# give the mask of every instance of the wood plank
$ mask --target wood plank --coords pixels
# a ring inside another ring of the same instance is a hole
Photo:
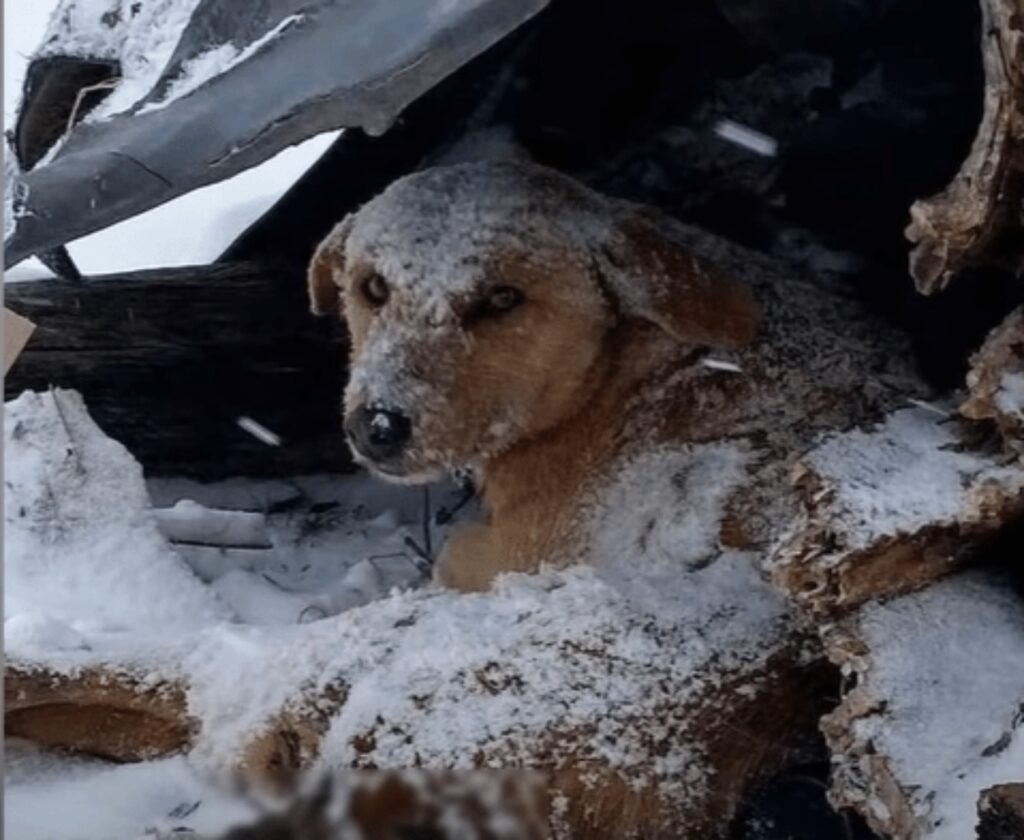
[[[6,285],[7,303],[37,324],[36,332],[6,380],[5,394],[8,399],[27,389],[45,389],[52,385],[79,390],[103,431],[125,444],[150,474],[185,475],[208,480],[231,475],[275,475],[352,470],[350,458],[340,430],[340,397],[344,374],[345,339],[340,327],[309,315],[303,273],[253,263],[151,270],[90,278],[83,283],[51,280]],[[238,426],[238,417],[250,417],[283,439],[278,448],[260,441]]]

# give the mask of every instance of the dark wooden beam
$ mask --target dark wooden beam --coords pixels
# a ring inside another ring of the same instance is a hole
[[[276,475],[351,470],[351,461],[340,430],[340,404],[344,373],[345,340],[340,328],[309,315],[302,271],[252,264],[235,264],[145,271],[91,278],[79,283],[54,280],[7,284],[5,305],[36,322],[37,331],[6,379],[5,394],[8,400],[24,390],[56,386],[80,390],[97,422],[108,434],[124,443],[150,473],[212,479],[233,475]],[[238,426],[238,417],[250,417],[282,438],[282,446],[266,445]]]

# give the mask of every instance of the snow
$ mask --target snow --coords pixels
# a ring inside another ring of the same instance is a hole
[[[618,518],[625,529],[602,531],[598,497],[592,510],[600,563],[532,576],[508,575],[489,593],[462,595],[428,587],[408,589],[411,564],[404,537],[415,533],[418,493],[355,477],[204,486],[181,480],[152,481],[147,490],[159,508],[190,498],[198,505],[262,511],[273,549],[248,553],[248,567],[225,551],[223,568],[193,575],[184,546],[169,544],[159,530],[139,467],[122,447],[101,434],[74,393],[25,394],[7,406],[8,647],[10,656],[64,673],[112,662],[142,662],[155,673],[185,680],[189,713],[203,722],[190,756],[122,768],[59,764],[29,781],[9,785],[7,827],[23,840],[59,840],[64,837],[137,836],[149,826],[169,826],[167,815],[184,801],[212,803],[203,820],[220,820],[226,784],[250,741],[284,710],[317,702],[331,685],[347,688],[345,705],[328,713],[322,763],[470,767],[480,756],[488,767],[528,760],[530,747],[559,732],[559,750],[582,749],[638,781],[652,780],[683,802],[704,792],[709,781],[691,709],[720,702],[714,691],[741,675],[756,693],[759,676],[792,640],[784,602],[765,586],[749,556],[721,551],[715,537],[721,505],[745,472],[746,454],[732,445],[711,445],[629,460],[608,492],[611,506],[640,481],[673,489],[680,511],[643,548],[634,543],[654,509],[648,504]],[[651,741],[672,745],[652,768]],[[373,734],[373,750],[356,749],[354,738]],[[40,808],[63,797],[68,804],[57,815]],[[186,503],[177,514],[203,516],[208,512]],[[298,623],[303,604],[320,611]],[[190,817],[179,822],[195,829],[202,821]],[[110,816],[95,813],[101,800]],[[405,500],[387,510],[384,500]]]
[[[232,241],[261,216],[314,164],[339,136],[339,132],[329,132],[311,138],[226,181],[195,190],[150,211],[69,244],[69,253],[85,275],[124,272],[154,267],[206,264],[217,258]],[[130,107],[151,89],[171,55],[188,17],[198,0],[147,0],[139,5],[140,11],[132,17],[130,2],[118,0],[76,0],[72,17],[50,16],[61,4],[54,0],[5,0],[4,55],[5,128],[12,128],[29,55],[57,53],[121,56],[125,75],[113,94],[88,116],[94,121]],[[33,257],[5,272],[5,282],[37,280],[52,276],[50,271]],[[110,28],[100,21],[105,12],[119,9],[126,24]],[[11,190],[5,190],[5,239],[14,220]],[[204,79],[193,73],[188,84],[199,85]],[[234,59],[239,61],[250,52],[243,49]],[[5,183],[12,183],[5,172]]]
[[[916,407],[892,413],[879,427],[866,431],[856,429],[829,436],[803,460],[835,493],[829,504],[835,520],[841,522],[850,549],[866,548],[880,538],[913,533],[927,525],[957,522],[971,509],[971,501],[989,482],[1011,487],[1024,486],[1024,475],[1018,467],[1004,466],[981,454],[963,451],[951,425],[932,407]]]
[[[170,508],[157,509],[155,513],[160,531],[172,542],[193,543],[251,548],[263,548],[270,547],[265,518],[261,513],[250,511],[225,511],[208,508],[190,499],[180,499]]]
[[[194,91],[212,79],[227,72],[242,63],[255,54],[291,26],[301,23],[305,19],[305,15],[295,14],[285,18],[264,35],[242,49],[230,43],[221,45],[189,60],[183,65],[181,75],[173,79],[161,98],[146,104],[139,110],[140,114],[158,110]]]
[[[731,361],[706,357],[701,360],[701,364],[706,368],[713,370],[735,373],[742,373],[742,367],[736,363]]]
[[[9,657],[27,656],[75,638],[77,634],[134,632],[153,625],[157,636],[226,620],[231,613],[223,602],[199,582],[161,536],[148,499],[141,469],[121,445],[109,439],[89,420],[80,397],[73,392],[53,391],[43,394],[27,393],[6,406],[4,436],[5,468],[5,614],[7,622],[15,621],[6,644]]]
[[[481,281],[480,259],[508,247],[511,241],[526,249],[536,245],[537,253],[566,252],[566,262],[600,252],[599,245],[610,244],[620,236],[609,207],[567,179],[550,177],[539,186],[537,177],[524,177],[524,169],[510,162],[489,162],[461,164],[418,172],[400,179],[358,211],[346,243],[346,254],[352,261],[373,264],[393,289],[414,295],[425,326],[441,329],[455,320],[451,302],[474,291]]]
[[[280,436],[268,429],[264,426],[251,418],[244,416],[237,418],[237,425],[257,439],[269,446],[280,446],[282,442]]]
[[[968,572],[941,582],[920,593],[865,607],[857,623],[871,657],[866,689],[879,709],[856,722],[856,736],[873,744],[872,752],[888,757],[894,777],[910,794],[915,812],[924,817],[926,840],[960,840],[973,836],[979,792],[995,784],[1021,781],[1024,762],[1024,603],[1004,576],[983,572]]]
[[[208,785],[181,756],[151,762],[119,766],[86,759],[56,758],[30,745],[8,740],[5,750],[4,836],[21,840],[131,840],[153,835],[172,836],[174,828],[185,825],[202,835],[215,836],[254,817],[254,809],[236,796],[229,796]]]
[[[995,405],[1001,412],[1024,419],[1024,372],[1008,372],[1003,374],[1000,384],[1000,388],[995,397]]]
[[[719,137],[761,156],[774,157],[778,150],[778,140],[754,129],[731,120],[721,119],[714,126],[714,133]]]
[[[121,78],[113,92],[86,119],[93,123],[129,109],[152,90],[170,59],[184,30],[200,0],[61,0],[47,28],[37,55],[43,57],[56,54],[118,60],[121,66]]]

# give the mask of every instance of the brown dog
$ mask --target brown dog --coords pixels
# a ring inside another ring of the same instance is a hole
[[[590,559],[595,545],[586,510],[623,458],[654,451],[665,444],[742,438],[774,412],[782,429],[799,424],[803,411],[787,382],[785,343],[818,341],[813,327],[800,326],[801,336],[768,336],[755,350],[737,353],[743,370],[707,362],[705,346],[742,348],[755,338],[760,311],[751,291],[691,253],[663,222],[642,208],[607,199],[550,170],[522,163],[482,163],[428,170],[402,179],[338,225],[317,250],[308,273],[313,312],[342,314],[351,334],[351,378],[345,394],[345,428],[357,459],[386,480],[412,483],[429,481],[456,470],[471,470],[482,489],[486,520],[458,528],[442,551],[437,574],[441,583],[464,590],[485,589],[497,574]],[[813,350],[805,354],[825,380],[833,358]],[[678,503],[685,506],[700,495],[699,487]],[[746,441],[748,451],[771,444]]]

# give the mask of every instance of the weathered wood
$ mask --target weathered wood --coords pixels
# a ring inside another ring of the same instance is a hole
[[[909,265],[920,292],[929,293],[943,289],[966,266],[988,263],[1003,264],[1018,272],[1024,271],[1024,219],[1020,210],[1024,187],[1024,26],[1024,0],[980,0],[983,18],[982,49],[986,81],[983,117],[971,151],[956,176],[944,191],[913,204],[907,236],[914,245]]]
[[[1017,465],[1008,466],[1000,455],[971,449],[968,429],[955,426],[939,407],[921,404],[892,414],[880,426],[867,432],[858,429],[830,435],[802,457],[793,470],[792,481],[803,507],[787,537],[781,541],[770,562],[774,582],[808,613],[820,619],[849,611],[870,600],[920,588],[953,571],[996,534],[1024,515],[1024,471]]]
[[[979,817],[978,836],[979,840],[1020,840],[1024,835],[1024,782],[1014,784],[998,785],[983,792],[979,802]]]
[[[85,668],[71,676],[29,664],[12,662],[6,665],[4,677],[5,735],[29,739],[44,746],[65,747],[73,744],[77,751],[119,761],[146,760],[183,750],[190,744],[195,724],[187,715],[183,686],[171,681],[156,680],[142,667]]]
[[[302,272],[239,264],[207,267],[164,269],[92,278],[82,284],[55,280],[8,284],[5,297],[13,309],[37,323],[37,331],[7,378],[5,392],[9,399],[24,390],[62,386],[80,391],[103,431],[125,444],[151,474],[177,474],[209,479],[231,475],[268,475],[350,470],[351,461],[340,430],[340,392],[343,376],[344,341],[340,329],[309,316]],[[238,417],[254,418],[283,439],[278,447],[262,443],[237,425]]]

